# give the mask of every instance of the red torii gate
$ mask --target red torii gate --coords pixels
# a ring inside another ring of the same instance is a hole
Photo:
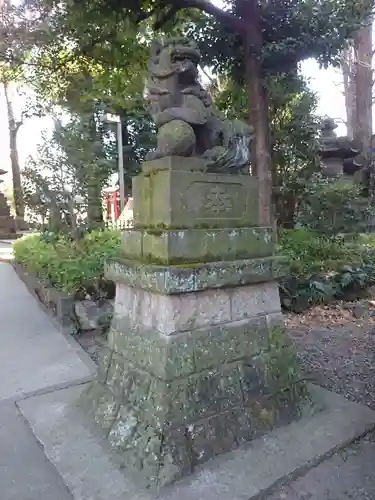
[[[105,220],[110,220],[115,221],[119,218],[120,214],[120,199],[119,186],[114,186],[103,189],[104,207],[104,216]]]

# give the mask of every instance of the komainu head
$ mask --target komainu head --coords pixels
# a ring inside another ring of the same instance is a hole
[[[149,73],[155,78],[167,78],[177,73],[189,73],[198,74],[197,68],[201,58],[199,49],[196,43],[190,39],[179,37],[165,39],[161,41],[154,41],[151,47],[149,65]]]

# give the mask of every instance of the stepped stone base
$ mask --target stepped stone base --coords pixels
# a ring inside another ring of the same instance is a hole
[[[84,403],[91,417],[101,428],[120,467],[142,479],[148,487],[163,486],[191,473],[195,467],[217,455],[228,451],[300,416],[303,408],[310,400],[290,346],[285,336],[276,279],[285,273],[285,261],[275,256],[275,235],[272,227],[258,227],[258,180],[249,176],[205,173],[203,161],[196,158],[170,158],[143,164],[142,173],[133,180],[134,228],[122,234],[123,259],[107,264],[106,277],[116,282],[116,300],[107,351],[103,353],[99,377],[86,393]]]
[[[16,233],[17,228],[16,223],[13,217],[10,213],[10,209],[6,201],[4,194],[0,192],[0,239],[3,238],[3,239],[7,238],[11,234]]]
[[[275,236],[272,228],[265,228],[243,227],[245,228],[219,229],[186,229],[163,231],[159,230],[128,229],[122,233],[122,244],[129,258],[140,258],[144,261],[169,265],[185,263],[209,262],[220,260],[226,261],[271,256],[275,245]]]
[[[13,217],[9,215],[0,215],[0,236],[3,235],[11,234],[16,233],[16,225],[15,221]]]
[[[19,216],[15,217],[16,225],[18,231],[27,231],[29,228],[30,230],[29,224],[25,221],[23,217],[17,217]]]
[[[204,168],[204,162],[196,158],[175,158],[174,162],[166,163],[165,168],[160,168],[159,162],[151,162],[156,168],[152,170],[143,169],[142,173],[133,179],[133,202],[134,224],[138,227],[150,227],[176,229],[201,227],[207,229],[217,228],[248,227],[257,226],[258,222],[257,186],[257,179],[248,175],[230,175],[205,173],[198,168]]]
[[[117,463],[149,486],[162,486],[192,472],[194,467],[245,442],[260,436],[275,427],[299,418],[303,408],[310,401],[289,344],[283,334],[278,292],[275,282],[232,288],[224,288],[180,295],[163,295],[122,284],[117,285],[114,321],[109,336],[109,348],[103,351],[98,380],[87,391],[84,400],[91,416],[104,432]]]

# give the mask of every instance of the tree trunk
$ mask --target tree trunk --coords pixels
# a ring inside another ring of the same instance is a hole
[[[248,92],[248,98],[249,118],[250,122],[254,128],[255,137],[252,145],[252,175],[255,175],[259,181],[259,204],[258,208],[259,212],[259,223],[263,226],[269,226],[273,221],[273,215],[271,194],[272,190],[271,158],[269,144],[269,125],[267,92],[263,82],[261,65],[262,39],[260,10],[256,0],[242,0],[241,4],[242,17],[245,22],[246,28],[246,33],[243,37],[245,60],[246,81]]]
[[[102,225],[103,221],[102,192],[102,187],[100,177],[96,171],[97,170],[95,165],[90,165],[86,174],[87,204],[87,217],[89,225],[98,226]],[[94,115],[92,114],[88,124],[91,136],[93,141],[96,141],[97,137],[97,130]]]
[[[354,38],[355,66],[355,85],[356,89],[355,98],[355,115],[354,138],[361,147],[362,154],[369,159],[372,131],[372,28],[371,23],[357,32]]]
[[[101,186],[99,181],[95,173],[95,169],[90,170],[87,174],[87,217],[89,224],[96,226],[97,225],[101,225],[103,222],[103,218],[102,199],[101,201],[102,193]]]
[[[130,168],[130,164],[132,160],[129,148],[130,144],[130,140],[128,128],[128,123],[126,114],[123,111],[118,114],[121,118],[122,144],[123,146],[123,154],[124,176],[124,191],[125,205],[129,197],[129,195],[131,184],[131,177],[129,174]]]
[[[8,82],[3,82],[3,87],[7,110],[9,134],[9,139],[10,157],[12,173],[13,191],[15,212],[18,217],[23,218],[24,216],[24,205],[19,160],[17,146],[17,139],[18,131],[22,123],[23,122],[16,122],[14,117],[13,106],[9,96]]]
[[[348,47],[343,51],[341,64],[342,68],[344,84],[344,93],[346,113],[347,118],[346,122],[347,128],[347,134],[350,140],[354,140],[354,129],[356,114],[356,102],[355,98],[356,94],[355,84],[354,57],[353,47]]]

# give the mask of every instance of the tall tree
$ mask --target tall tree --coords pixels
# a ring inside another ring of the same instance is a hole
[[[95,8],[82,10],[74,4],[67,10],[62,2],[56,6],[54,15],[50,20],[48,33],[49,41],[32,53],[29,58],[32,65],[28,83],[46,103],[54,103],[62,107],[68,113],[88,119],[87,109],[96,109],[103,116],[96,116],[102,130],[108,132],[109,125],[104,122],[105,112],[121,116],[124,167],[125,173],[125,186],[131,191],[131,177],[136,173],[139,162],[144,156],[147,143],[151,146],[154,127],[150,119],[145,112],[143,95],[145,74],[147,69],[148,47],[151,37],[150,30],[145,32],[137,30],[126,19],[120,20],[110,12],[104,17],[98,15]],[[113,160],[117,155],[116,140],[116,132],[114,129],[105,140],[110,141]],[[99,34],[92,39],[93,30]],[[111,35],[115,30],[116,34],[114,40]]]
[[[12,90],[16,89],[24,82],[24,68],[29,51],[43,42],[45,31],[44,21],[48,18],[49,8],[44,6],[36,0],[27,0],[19,2],[15,5],[9,0],[3,0],[0,4],[0,84],[2,88],[7,112],[9,139],[10,160],[12,173],[14,204],[16,215],[22,218],[24,217],[24,206],[21,179],[21,174],[17,146],[17,136],[24,119],[34,113],[27,108],[19,119],[15,118],[14,107],[11,96]]]
[[[190,8],[202,13],[197,30],[195,25],[191,31],[195,33],[197,40],[206,44],[207,61],[232,73],[237,80],[242,79],[246,84],[248,101],[249,119],[255,128],[253,164],[254,170],[260,181],[260,215],[262,224],[270,224],[270,201],[271,159],[270,155],[268,103],[264,77],[268,72],[288,71],[295,68],[298,61],[310,57],[318,57],[323,63],[327,63],[338,55],[344,41],[352,32],[360,27],[364,17],[369,16],[369,8],[354,0],[316,0],[312,2],[305,0],[234,0],[226,3],[227,8],[223,9],[206,0],[129,0],[122,2],[115,0],[86,1],[79,3],[80,8],[86,9],[94,5],[98,12],[116,13],[119,19],[127,19],[139,25],[147,19],[153,18],[155,29],[159,30],[174,22]],[[95,40],[95,33],[90,34]]]
[[[96,87],[106,100],[120,100],[131,94],[121,89],[125,82],[117,77],[127,72],[125,89],[132,81],[132,72],[142,80],[146,60],[147,42],[152,35],[150,24],[161,33],[179,30],[196,38],[204,54],[204,62],[213,66],[216,71],[231,75],[238,84],[243,84],[247,90],[249,119],[254,126],[256,132],[253,150],[253,169],[260,180],[260,211],[262,224],[269,224],[271,218],[270,207],[271,160],[269,130],[269,115],[266,82],[267,75],[295,71],[298,61],[310,57],[317,57],[323,65],[337,58],[345,39],[362,26],[363,19],[369,16],[370,6],[355,0],[229,0],[222,10],[207,0],[133,0],[84,0],[67,4],[58,0],[45,0],[47,4],[54,6],[55,18],[51,25],[64,28],[56,39],[61,42],[48,47],[46,58],[47,62],[57,55],[61,62],[56,67],[61,71],[67,68],[77,76],[88,74],[81,67],[89,68],[92,82],[106,81],[103,75],[119,84],[115,92],[106,90],[105,86]],[[69,78],[55,80],[63,87],[69,82]],[[84,76],[83,89],[88,80]],[[143,97],[140,91],[137,98]]]
[[[21,72],[20,65],[14,59],[21,51],[18,43],[15,48],[13,37],[7,37],[8,32],[16,29],[16,21],[17,17],[8,0],[6,0],[0,4],[0,36],[2,35],[0,46],[0,81],[6,106],[9,137],[9,148],[13,187],[14,205],[16,215],[20,217],[24,217],[24,206],[22,192],[20,168],[17,146],[17,137],[22,121],[16,121],[12,101],[10,94],[10,88],[13,82],[19,78]]]
[[[273,189],[273,197],[276,218],[279,226],[288,227],[294,227],[296,210],[304,194],[306,182],[319,168],[317,159],[319,150],[318,135],[320,123],[320,117],[316,114],[317,96],[308,88],[307,83],[299,72],[269,76],[266,82],[269,104],[271,169]],[[243,88],[237,85],[230,79],[225,83],[222,79],[220,91],[217,87],[214,93],[215,101],[219,108],[231,118],[237,118],[246,119],[248,112],[246,94]]]
[[[368,25],[359,30],[354,37],[354,52],[356,56],[355,65],[355,90],[356,94],[355,105],[355,117],[354,138],[361,146],[362,151],[365,157],[369,157],[369,150],[371,146],[372,128],[372,92],[373,82],[372,59],[372,24],[370,21]]]
[[[354,138],[354,133],[356,117],[356,101],[355,78],[355,62],[353,46],[350,44],[343,50],[341,62],[341,67],[343,75],[344,96],[345,100],[346,117],[347,135],[352,141]]]
[[[24,204],[21,180],[21,170],[19,160],[17,145],[17,138],[19,129],[22,124],[22,120],[17,121],[14,114],[13,105],[10,95],[9,82],[4,77],[2,83],[6,106],[8,123],[9,137],[9,146],[13,188],[14,205],[16,216],[23,218],[24,216]]]
[[[86,108],[86,113],[72,114],[69,122],[65,125],[57,124],[54,138],[62,153],[65,164],[74,173],[77,186],[76,192],[85,199],[87,208],[87,218],[90,225],[102,224],[103,220],[102,199],[102,189],[106,184],[110,175],[115,171],[116,164],[110,150],[111,149],[106,130],[102,129],[97,110]]]
[[[370,16],[365,25],[355,33],[352,40],[347,45],[343,51],[341,65],[344,83],[344,92],[347,121],[347,126],[348,136],[356,141],[361,148],[363,155],[368,158],[369,150],[371,146],[372,128],[373,75],[372,64],[373,55],[372,40],[372,17]],[[368,3],[368,0],[362,0],[362,3]]]
[[[85,209],[87,223],[91,226],[97,226],[103,222],[102,197],[102,190],[116,166],[111,150],[111,146],[107,132],[102,130],[98,115],[95,110],[84,115],[71,115],[68,123],[63,123],[59,118],[55,118],[55,127],[52,137],[45,137],[37,152],[37,156],[28,160],[24,173],[26,182],[25,189],[25,196],[28,207],[45,217],[49,214],[54,219],[61,222],[58,212],[69,213],[77,198],[81,199],[80,206]]]

